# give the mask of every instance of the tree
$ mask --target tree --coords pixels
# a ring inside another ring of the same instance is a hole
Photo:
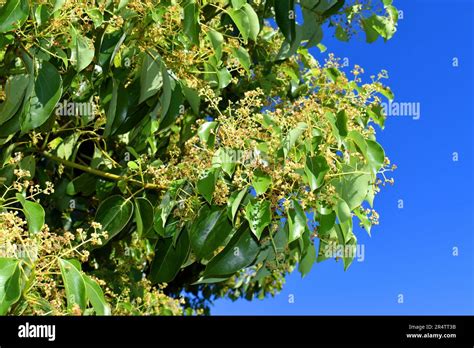
[[[297,268],[305,276],[316,261],[332,258],[339,247],[345,270],[351,264],[357,239],[353,231],[353,215],[367,231],[379,221],[372,202],[391,166],[375,136],[375,127],[385,126],[381,98],[393,98],[391,91],[380,82],[387,75],[383,71],[370,83],[362,84],[362,68],[355,66],[351,78],[339,68],[338,60],[332,56],[323,64],[309,53],[309,48],[325,49],[321,42],[324,31],[344,41],[363,31],[368,42],[394,36],[398,13],[389,0],[380,3],[337,0],[293,0],[76,1],[48,1],[6,0],[0,10],[0,81],[4,87],[0,107],[0,239],[4,258],[0,258],[0,314],[180,314],[208,313],[209,301],[219,297],[259,299],[281,290],[285,275]],[[314,240],[319,239],[319,250],[315,251]]]

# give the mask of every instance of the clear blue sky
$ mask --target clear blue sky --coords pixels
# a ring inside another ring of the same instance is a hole
[[[309,275],[302,280],[298,271],[289,276],[282,292],[273,299],[246,301],[218,300],[212,309],[213,315],[399,315],[474,314],[473,236],[474,232],[473,175],[473,113],[474,109],[473,64],[474,0],[395,0],[393,4],[403,11],[404,18],[400,20],[398,33],[387,44],[380,40],[370,45],[365,43],[362,36],[348,43],[341,43],[327,35],[323,42],[337,57],[348,57],[351,66],[358,64],[364,68],[367,76],[378,73],[382,69],[387,69],[390,76],[388,83],[396,94],[395,102],[420,102],[421,112],[419,120],[408,117],[389,117],[384,131],[378,131],[379,140],[398,169],[394,174],[396,185],[387,187],[376,198],[375,207],[381,216],[380,225],[373,229],[370,239],[363,230],[356,231],[360,242],[365,245],[365,261],[355,262],[345,273],[341,263],[329,260],[315,265]],[[453,58],[459,58],[459,67],[453,67]],[[404,303],[398,303],[398,294],[403,294]],[[458,153],[459,161],[453,161],[453,152]],[[452,256],[455,246],[459,251],[459,256]],[[294,303],[288,302],[289,294],[294,296]],[[399,199],[403,200],[403,209],[398,208]],[[313,52],[317,58],[324,58],[319,52]]]

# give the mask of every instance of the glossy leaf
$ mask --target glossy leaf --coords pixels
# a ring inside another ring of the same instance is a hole
[[[15,259],[5,258],[0,258],[0,315],[6,315],[11,306],[19,300],[21,296],[21,275],[22,273],[19,264],[19,260]]]
[[[295,12],[294,7],[294,0],[277,0],[274,5],[275,9],[275,18],[278,25],[283,34],[288,42],[292,43],[296,36]]]
[[[145,198],[136,198],[134,202],[135,203],[135,207],[134,211],[135,215],[135,219],[137,227],[137,232],[140,237],[146,236],[153,228],[154,222],[154,209],[150,201]]]
[[[232,227],[227,217],[226,210],[224,209],[210,208],[203,206],[199,212],[197,219],[192,223],[189,229],[191,246],[194,253],[198,259],[205,259],[211,256],[216,249],[221,246],[232,231]]]
[[[26,200],[23,195],[17,192],[16,197],[21,204],[28,224],[28,229],[31,234],[35,234],[42,230],[45,220],[45,212],[42,206],[38,203]]]
[[[173,246],[173,238],[160,239],[157,244],[155,250],[155,257],[152,263],[149,276],[151,281],[154,283],[167,283],[173,280],[176,276],[181,268],[187,257],[189,252],[189,239],[188,232],[185,230],[180,233],[175,246]]]
[[[0,33],[5,33],[14,29],[20,26],[27,20],[29,13],[29,0],[7,0],[4,4],[0,9]]]
[[[303,209],[299,203],[295,200],[293,200],[294,207],[289,210],[288,218],[289,230],[289,243],[293,242],[301,237],[307,228],[307,221],[305,213]]]
[[[128,199],[126,199],[119,195],[115,195],[108,198],[101,203],[98,209],[94,220],[102,225],[102,230],[108,232],[108,239],[102,242],[105,244],[111,239],[123,230],[132,217],[134,208],[132,202]]]
[[[308,180],[311,190],[315,190],[321,187],[324,181],[324,177],[329,170],[330,169],[327,163],[325,158],[322,156],[316,156],[312,157],[308,156],[306,160],[304,171]]]
[[[259,169],[258,169],[254,171],[254,175],[252,181],[252,185],[255,190],[257,195],[261,195],[263,194],[267,191],[271,184],[271,176],[268,174]]]
[[[96,314],[102,316],[106,316],[111,315],[111,310],[110,306],[105,299],[104,293],[99,285],[93,280],[89,277],[83,274],[83,278],[85,286],[87,299],[89,300],[93,307]]]
[[[272,215],[271,209],[271,205],[269,201],[251,201],[246,205],[245,216],[249,224],[251,230],[257,238],[259,240],[265,228],[271,223]]]
[[[62,277],[66,293],[66,295],[68,310],[71,310],[76,303],[83,312],[86,308],[87,302],[86,287],[83,276],[78,268],[69,260],[59,259],[59,263]]]
[[[259,245],[253,236],[249,228],[246,224],[242,224],[242,225],[235,234],[225,248],[208,263],[204,273],[204,277],[217,277],[226,275],[230,275],[250,265],[255,259],[259,251]]]

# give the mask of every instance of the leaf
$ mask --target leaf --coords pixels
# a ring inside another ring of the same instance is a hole
[[[239,48],[231,48],[231,51],[233,55],[239,62],[249,75],[250,73],[251,59],[249,54],[247,50],[241,46],[237,47]]]
[[[274,5],[275,11],[275,18],[279,28],[288,42],[291,43],[293,42],[296,36],[296,30],[294,4],[294,0],[277,0]]]
[[[383,148],[377,142],[372,140],[366,139],[367,149],[367,159],[369,163],[369,164],[373,169],[376,172],[382,168],[384,161],[385,157],[385,153]]]
[[[219,86],[217,86],[221,89],[222,89],[228,86],[230,83],[232,79],[232,76],[226,67],[223,67],[223,68],[217,71],[217,75]]]
[[[61,273],[65,288],[66,294],[67,304],[68,310],[71,310],[76,303],[83,312],[86,308],[87,301],[86,292],[86,286],[83,278],[79,269],[77,269],[73,262],[60,258],[59,262]]]
[[[29,4],[28,0],[7,0],[5,4],[0,9],[0,33],[5,33],[19,27],[27,20],[29,13]]]
[[[83,278],[85,285],[87,299],[89,300],[93,307],[97,315],[104,316],[111,315],[111,310],[110,306],[106,301],[102,290],[100,286],[93,280],[89,277],[83,274]]]
[[[290,130],[286,136],[283,142],[283,149],[284,157],[287,157],[288,153],[292,149],[296,142],[299,138],[305,131],[308,127],[306,123],[301,122],[297,124],[297,125],[294,129]]]
[[[337,26],[336,30],[335,35],[337,39],[343,42],[348,42],[349,40],[346,30],[340,25],[337,25]]]
[[[232,228],[226,215],[226,209],[219,209],[215,207],[209,208],[207,206],[203,206],[199,212],[197,219],[192,224],[189,229],[191,247],[198,259],[206,259],[212,256],[213,252],[222,245],[232,231]]]
[[[235,9],[230,9],[227,11],[233,22],[234,22],[238,29],[241,35],[245,42],[247,42],[250,34],[250,20],[246,11],[242,8],[241,8],[237,10]]]
[[[0,126],[9,120],[19,111],[24,99],[25,94],[29,81],[29,76],[22,74],[24,75],[15,75],[8,78],[6,82],[5,91],[6,98],[4,102],[0,104]]]
[[[188,87],[183,84],[182,86],[182,90],[184,95],[191,107],[191,108],[195,115],[199,114],[200,105],[200,101],[201,101],[198,93],[193,89]]]
[[[184,32],[188,37],[193,44],[198,45],[199,43],[199,35],[200,31],[199,18],[199,10],[198,5],[195,0],[186,0],[183,5],[184,11]]]
[[[134,208],[135,215],[135,219],[137,226],[137,232],[140,237],[146,236],[153,228],[154,224],[154,209],[152,205],[148,199],[141,197],[135,199],[135,210]]]
[[[20,299],[21,295],[21,270],[19,266],[19,260],[15,259],[5,258],[0,258],[0,315],[3,316],[7,314],[10,307]]]
[[[229,218],[232,222],[233,223],[238,210],[242,202],[248,191],[248,187],[244,187],[240,192],[233,192],[229,198],[228,203],[228,212]]]
[[[60,99],[62,94],[62,80],[60,74],[52,64],[43,60],[39,65],[39,66],[31,95],[26,95],[27,100],[25,106],[21,119],[21,130],[25,133],[41,126],[48,120]]]
[[[251,233],[247,224],[242,224],[225,248],[208,263],[204,272],[204,277],[208,278],[209,276],[216,277],[230,275],[250,265],[255,259],[260,249],[258,244]]]
[[[80,134],[78,133],[73,133],[64,140],[59,146],[57,150],[57,156],[66,160],[69,160],[73,152]]]
[[[255,42],[260,31],[260,25],[258,16],[253,8],[250,4],[246,4],[242,7],[248,18],[249,24],[249,38]]]
[[[176,243],[176,246],[173,246],[173,238],[160,239],[157,243],[155,250],[155,257],[151,265],[149,277],[152,283],[156,284],[159,283],[168,283],[174,279],[188,256],[190,243],[188,233],[185,229],[180,234]]]
[[[310,242],[307,247],[305,251],[303,253],[300,261],[298,266],[298,270],[301,274],[303,278],[305,276],[309,273],[317,259],[316,252],[315,248],[312,242]]]
[[[222,57],[222,46],[224,39],[222,34],[217,31],[213,29],[211,29],[207,32],[207,36],[213,47],[216,59],[219,61]]]
[[[108,232],[108,238],[102,242],[105,244],[115,236],[120,233],[130,220],[133,214],[134,207],[129,199],[124,199],[121,195],[116,195],[108,198],[101,203],[96,212],[95,221],[102,225],[102,230]]]
[[[247,0],[232,0],[231,3],[232,3],[232,7],[237,10],[238,10],[247,3]]]
[[[271,176],[259,169],[256,169],[253,174],[254,174],[252,181],[252,185],[255,190],[257,195],[260,195],[265,193],[272,183]]]
[[[207,122],[201,125],[198,131],[198,135],[201,141],[205,144],[210,148],[214,146],[215,138],[215,133],[218,123],[214,121],[210,122]]]
[[[347,203],[343,200],[339,200],[337,203],[337,207],[336,212],[338,218],[341,223],[344,223],[350,219],[352,219],[351,211]]]
[[[245,216],[249,224],[251,230],[259,241],[264,230],[271,222],[272,214],[271,209],[271,205],[269,201],[251,201],[246,205]]]
[[[94,45],[92,40],[86,37],[81,35],[75,28],[71,26],[71,35],[72,39],[70,48],[71,50],[71,54],[70,58],[72,66],[74,67],[77,72],[80,72],[90,65],[94,57],[95,53]]]
[[[345,110],[342,110],[338,112],[336,116],[336,125],[338,129],[339,133],[339,135],[343,137],[347,136],[348,132],[347,122],[348,120]]]
[[[307,156],[304,171],[308,180],[310,188],[313,191],[321,187],[323,183],[326,174],[330,169],[327,163],[325,158],[322,156],[315,156],[313,157]]]
[[[360,205],[366,196],[371,178],[370,174],[363,168],[358,171],[351,167],[344,164],[342,175],[332,180],[331,182],[334,186],[338,194],[348,205],[351,211]]]
[[[307,228],[307,221],[306,216],[303,209],[299,203],[295,199],[293,202],[294,208],[289,210],[288,216],[289,232],[289,237],[288,244],[300,238],[303,234]]]
[[[215,169],[206,170],[201,176],[197,183],[197,189],[200,194],[204,197],[209,204],[211,204],[214,191],[215,191],[216,183],[218,178],[219,172],[218,168],[213,168]]]
[[[162,66],[161,59],[156,52],[152,50],[150,54],[154,56],[153,57],[148,54],[147,53],[144,57],[140,74],[140,93],[139,104],[146,100],[152,96],[156,95],[161,88],[163,84]]]
[[[45,220],[45,212],[42,206],[35,202],[27,201],[24,196],[17,192],[16,197],[21,204],[27,221],[28,227],[30,234],[35,234],[39,232],[42,228],[44,224]]]

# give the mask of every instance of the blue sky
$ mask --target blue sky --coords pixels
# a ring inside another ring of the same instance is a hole
[[[378,131],[378,140],[384,147],[387,154],[398,167],[394,174],[395,186],[386,186],[376,198],[375,207],[381,216],[379,225],[373,229],[371,238],[362,230],[356,231],[360,243],[365,245],[365,258],[363,262],[355,261],[345,273],[341,262],[329,260],[315,265],[309,275],[302,279],[298,271],[289,276],[282,292],[274,298],[251,301],[218,300],[212,308],[213,315],[399,315],[474,314],[473,235],[474,231],[473,204],[473,76],[473,15],[474,1],[467,0],[395,0],[394,5],[404,12],[395,38],[386,43],[379,39],[375,44],[365,44],[363,36],[348,43],[339,42],[327,35],[323,42],[328,48],[326,54],[312,53],[321,60],[329,51],[341,58],[347,57],[351,66],[358,64],[364,68],[367,76],[378,73],[382,69],[388,70],[390,78],[387,83],[395,93],[395,101],[419,103],[421,112],[418,121],[410,117],[392,116],[387,119],[385,131]],[[453,58],[458,58],[459,66],[453,67]],[[403,209],[398,208],[399,200],[403,200]],[[458,153],[458,161],[453,160],[453,153]],[[294,303],[289,303],[289,295],[294,296]],[[454,248],[458,248],[458,256],[453,255]],[[403,295],[403,303],[399,303],[399,295]]]

